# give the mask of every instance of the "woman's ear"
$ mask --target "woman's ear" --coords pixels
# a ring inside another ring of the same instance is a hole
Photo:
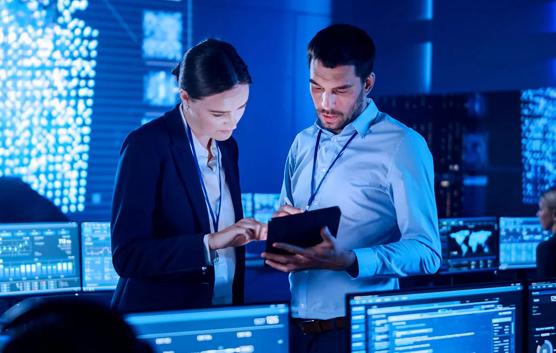
[[[180,89],[179,92],[180,97],[181,101],[184,105],[186,107],[188,107],[190,103],[190,97],[185,89]]]

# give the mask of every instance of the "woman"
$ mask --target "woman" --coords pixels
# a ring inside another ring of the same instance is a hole
[[[537,248],[536,252],[537,272],[540,278],[556,277],[556,196],[556,187],[552,187],[543,193],[539,202],[539,208],[537,215],[543,228],[552,232],[553,236],[549,239],[540,243]]]
[[[164,310],[208,306],[212,304],[237,304],[243,301],[244,245],[252,240],[263,238],[265,231],[261,224],[252,219],[243,219],[238,169],[238,146],[231,136],[245,110],[249,94],[251,79],[246,65],[230,44],[209,38],[189,50],[173,73],[178,76],[180,104],[159,118],[131,132],[123,144],[116,180],[112,212],[112,250],[114,267],[121,277],[112,300],[112,305],[122,311]]]

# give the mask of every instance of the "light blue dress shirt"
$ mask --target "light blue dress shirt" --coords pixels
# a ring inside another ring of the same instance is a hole
[[[333,160],[350,137],[357,131],[356,136],[330,171],[323,183],[310,209],[339,206],[342,212],[337,238],[338,248],[354,251],[359,265],[359,274],[355,279],[344,271],[320,270],[308,270],[293,272],[289,277],[292,296],[292,312],[294,317],[313,319],[328,319],[345,315],[345,293],[398,289],[398,276],[436,273],[442,259],[434,192],[434,173],[432,156],[424,139],[415,131],[384,113],[379,112],[374,102],[369,100],[368,105],[361,115],[336,135],[320,127],[318,122],[298,134],[291,147],[286,163],[281,196],[281,202],[305,209],[310,197],[311,179],[315,146],[318,132],[323,130],[318,150],[315,181],[317,185]]]

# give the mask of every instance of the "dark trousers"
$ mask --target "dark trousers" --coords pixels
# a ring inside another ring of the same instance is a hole
[[[347,353],[346,333],[346,329],[338,329],[316,334],[304,334],[295,322],[291,322],[290,329],[290,353]]]

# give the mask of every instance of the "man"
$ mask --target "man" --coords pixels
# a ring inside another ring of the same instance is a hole
[[[266,263],[277,270],[289,272],[294,322],[292,334],[292,352],[342,352],[346,350],[345,333],[345,293],[398,289],[398,276],[435,273],[440,265],[441,255],[434,192],[434,178],[432,157],[424,140],[418,133],[377,109],[373,101],[367,98],[375,83],[373,68],[375,49],[372,39],[361,29],[348,25],[333,25],[320,31],[309,43],[308,50],[311,94],[318,118],[315,124],[299,133],[294,140],[287,159],[281,197],[284,205],[274,216],[282,216],[332,206],[339,206],[342,212],[339,229],[335,238],[325,228],[321,232],[323,242],[306,250],[289,244],[273,244],[278,248],[288,251],[292,255],[263,254]]]

